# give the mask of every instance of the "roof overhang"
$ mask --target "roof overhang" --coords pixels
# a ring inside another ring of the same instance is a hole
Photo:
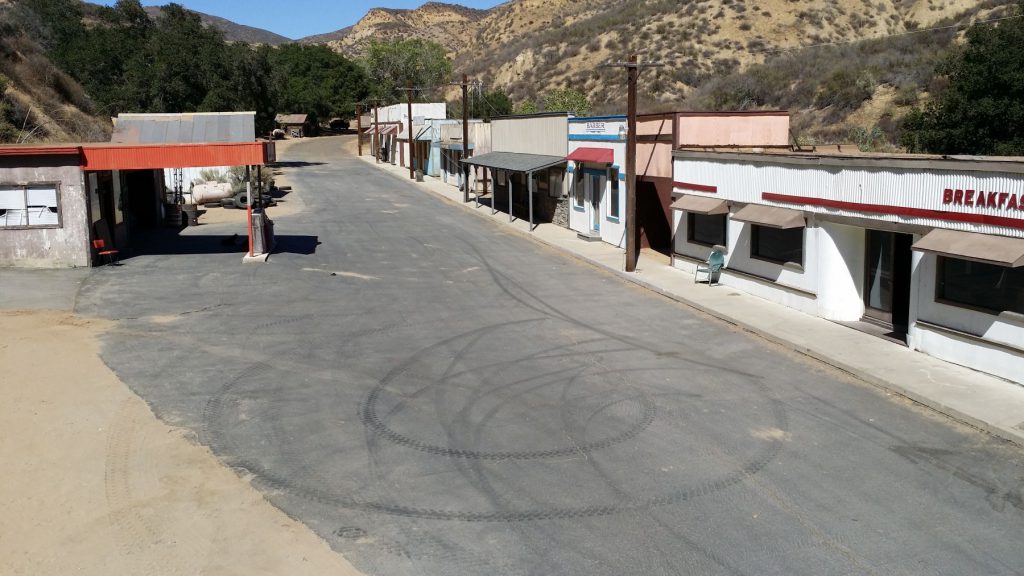
[[[671,205],[671,209],[706,215],[716,215],[727,214],[729,211],[728,202],[719,198],[691,195],[683,195]]]
[[[780,229],[787,229],[802,228],[806,226],[806,219],[801,211],[757,204],[749,204],[733,215],[731,219],[757,225]]]
[[[16,145],[14,146],[0,146],[0,156],[64,156],[77,155],[81,153],[81,146],[32,146]]]
[[[162,145],[88,145],[82,147],[81,168],[88,171],[162,169],[222,166],[264,165],[276,160],[276,149],[272,141],[257,141],[245,143],[217,143]]]
[[[614,164],[614,150],[607,148],[582,147],[576,149],[566,157],[567,161],[604,164]]]
[[[517,172],[530,173],[567,163],[565,158],[557,156],[504,152],[492,152],[461,161],[466,164],[481,167]]]
[[[913,250],[948,257],[1013,268],[1024,266],[1024,238],[1016,238],[944,229],[934,229],[913,245]]]

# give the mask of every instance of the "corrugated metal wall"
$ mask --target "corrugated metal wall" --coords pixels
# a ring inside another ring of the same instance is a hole
[[[765,162],[721,161],[676,158],[674,169],[675,181],[718,187],[717,197],[748,203],[757,203],[803,209],[809,212],[952,229],[964,231],[1024,237],[1024,211],[993,207],[977,207],[944,203],[944,190],[955,189],[1016,194],[1018,199],[1024,199],[1024,176],[1019,174],[988,172],[960,173],[946,170],[876,169],[861,167],[846,168],[831,166],[789,166]],[[853,207],[818,206],[811,203],[771,201],[764,198],[765,193],[793,196],[836,203],[853,203],[874,206],[870,211]],[[974,217],[979,215],[1013,220],[1020,224],[958,221],[959,216]]]
[[[492,136],[492,149],[496,152],[510,152],[547,155],[565,157],[568,153],[568,116],[544,116],[542,117],[529,117],[494,119],[491,124]]]

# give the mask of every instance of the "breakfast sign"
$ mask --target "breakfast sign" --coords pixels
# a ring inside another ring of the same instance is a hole
[[[1024,212],[1024,198],[1020,197],[1016,193],[987,191],[968,189],[956,189],[946,188],[942,194],[942,204],[949,206],[956,206],[994,209],[1009,212]]]

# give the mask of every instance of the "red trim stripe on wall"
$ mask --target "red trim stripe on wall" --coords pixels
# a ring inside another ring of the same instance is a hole
[[[792,195],[765,192],[761,194],[763,200],[791,204],[799,204],[870,213],[935,219],[949,221],[992,225],[1020,229],[1024,229],[1024,219],[1006,217],[972,213],[949,212],[927,209],[860,203]]]
[[[716,186],[712,186],[685,182],[674,182],[673,185],[675,188],[694,191],[710,193],[717,193],[718,190]]]

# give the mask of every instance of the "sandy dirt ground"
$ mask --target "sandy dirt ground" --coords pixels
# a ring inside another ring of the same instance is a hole
[[[62,312],[0,312],[0,459],[6,467],[0,478],[0,575],[76,574],[85,575],[351,575],[358,572],[311,531],[267,503],[251,485],[217,461],[208,450],[193,443],[184,431],[165,426],[99,359],[97,335],[113,326]]]

